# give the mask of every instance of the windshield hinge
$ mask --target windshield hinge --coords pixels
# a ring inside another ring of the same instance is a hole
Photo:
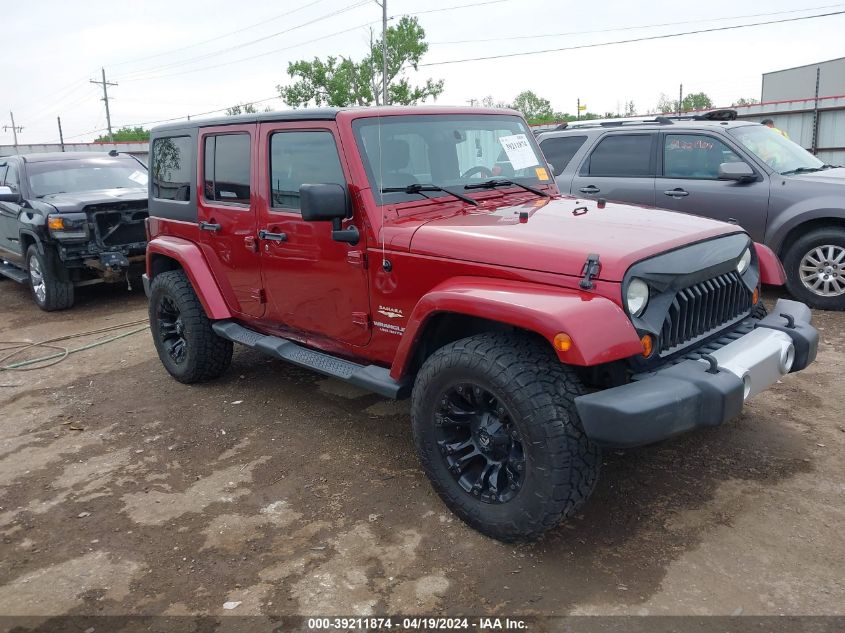
[[[589,254],[584,264],[582,271],[582,279],[580,282],[580,287],[584,289],[591,289],[595,286],[592,281],[599,273],[601,267],[598,254]]]

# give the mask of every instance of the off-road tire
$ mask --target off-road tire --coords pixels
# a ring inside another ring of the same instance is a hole
[[[56,311],[70,308],[74,302],[74,286],[72,282],[66,279],[62,273],[61,264],[56,254],[49,246],[45,246],[43,254],[39,252],[37,246],[33,244],[27,249],[26,260],[27,271],[30,276],[29,285],[33,300],[39,308],[45,311]]]
[[[187,384],[207,381],[220,377],[230,367],[233,351],[233,343],[219,337],[214,333],[205,311],[184,271],[177,270],[161,273],[154,278],[151,285],[149,308],[150,327],[154,343],[162,363],[170,374],[178,381]],[[181,325],[181,337],[184,342],[184,356],[178,361],[171,353],[170,340],[164,340],[168,333],[168,324],[159,317],[163,306],[176,308]]]
[[[493,538],[507,542],[532,540],[574,513],[588,498],[595,488],[601,464],[601,450],[586,437],[574,405],[574,398],[584,393],[583,385],[572,369],[561,364],[549,346],[526,335],[506,333],[484,333],[457,341],[440,348],[427,359],[418,373],[413,391],[411,412],[414,439],[423,468],[440,497],[451,510],[472,527]],[[485,502],[466,491],[452,474],[437,439],[437,409],[441,396],[452,385],[463,381],[479,385],[507,409],[511,423],[518,431],[524,453],[524,475],[517,493],[508,501],[496,503]]]
[[[813,308],[829,310],[845,310],[845,293],[835,296],[822,296],[813,292],[805,286],[800,277],[799,270],[804,256],[817,247],[829,245],[840,248],[845,250],[845,228],[835,227],[827,227],[814,230],[799,238],[789,247],[783,258],[783,263],[787,278],[787,287],[792,295],[797,299],[806,303]],[[838,272],[840,281],[845,282],[845,260],[838,263]]]

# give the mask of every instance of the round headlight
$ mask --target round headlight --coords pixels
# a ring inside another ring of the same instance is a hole
[[[750,248],[746,248],[739,260],[736,267],[737,271],[740,275],[744,274],[749,267],[751,262],[751,252]]]
[[[626,307],[631,315],[637,317],[643,313],[648,303],[649,295],[649,287],[643,280],[635,278],[629,284],[626,293]]]

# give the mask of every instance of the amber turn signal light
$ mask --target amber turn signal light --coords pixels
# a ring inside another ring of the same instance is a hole
[[[64,226],[63,217],[49,216],[48,219],[48,228],[52,230],[63,230]]]
[[[559,333],[554,337],[553,344],[556,350],[562,352],[566,352],[570,350],[573,346],[573,342],[571,338],[568,334],[564,333]]]
[[[653,339],[651,335],[645,334],[640,340],[643,349],[642,354],[646,358],[650,357],[653,351]]]
[[[755,305],[758,303],[760,296],[760,291],[759,287],[758,287],[754,289],[752,296],[752,304]]]

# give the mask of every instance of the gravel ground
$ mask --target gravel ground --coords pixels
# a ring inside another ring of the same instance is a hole
[[[346,614],[387,613],[796,615],[845,613],[845,525],[844,313],[815,313],[824,340],[816,364],[752,400],[739,420],[640,450],[606,453],[599,488],[583,512],[534,544],[514,546],[494,542],[463,526],[439,501],[419,469],[410,438],[407,402],[395,403],[239,348],[230,371],[215,383],[189,387],[171,380],[157,359],[147,331],[74,355],[46,370],[0,373],[0,613],[43,617],[65,614]],[[74,310],[49,314],[38,311],[23,287],[0,281],[0,340],[38,340],[146,318],[144,294],[114,287],[84,288]],[[90,337],[69,343],[74,347],[97,339]]]

